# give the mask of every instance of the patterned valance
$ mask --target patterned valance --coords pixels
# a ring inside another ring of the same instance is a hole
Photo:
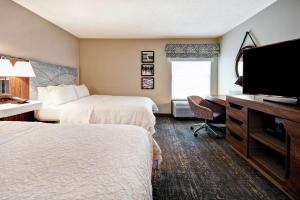
[[[165,48],[167,58],[172,58],[211,58],[218,57],[218,56],[220,52],[220,45],[218,44],[167,44]]]

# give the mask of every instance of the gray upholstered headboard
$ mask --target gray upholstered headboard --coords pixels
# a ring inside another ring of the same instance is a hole
[[[53,85],[53,86],[63,84],[77,84],[78,82],[78,69],[74,67],[67,67],[58,65],[50,64],[34,61],[30,61],[31,64],[35,73],[36,77],[30,79],[30,99],[37,99],[37,87],[43,87]]]

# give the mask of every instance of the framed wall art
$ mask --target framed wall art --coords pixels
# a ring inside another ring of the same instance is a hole
[[[142,51],[141,54],[141,62],[144,63],[154,63],[154,51]]]
[[[154,64],[141,64],[141,76],[154,76]]]
[[[154,78],[152,77],[142,77],[141,80],[141,89],[154,89]]]

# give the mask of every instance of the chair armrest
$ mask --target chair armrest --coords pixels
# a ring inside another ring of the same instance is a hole
[[[213,120],[213,111],[209,108],[199,105],[194,105],[198,108],[197,111],[196,116],[201,116],[201,118],[209,120]]]

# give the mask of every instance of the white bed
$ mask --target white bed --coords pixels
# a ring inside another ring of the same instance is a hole
[[[59,122],[61,109],[60,110],[60,105],[53,106],[51,105],[43,105],[41,109],[37,111],[35,111],[35,117],[38,121],[45,122]]]
[[[41,199],[69,200],[70,199],[130,199],[134,200],[147,199],[152,199],[151,177],[152,161],[152,138],[148,132],[142,128],[128,125],[81,125],[53,124],[22,122],[0,122],[0,199],[12,200]]]
[[[96,95],[89,95],[89,91],[85,85],[62,85],[58,86],[38,87],[38,99],[42,101],[43,103],[42,109],[35,112],[35,117],[40,121],[56,121],[61,123],[59,124],[116,124],[133,125],[141,127],[148,131],[151,136],[155,133],[155,117],[152,111],[158,111],[156,104],[151,99],[146,97],[128,96]],[[162,160],[161,149],[153,138],[153,148],[154,152],[155,168],[158,168]]]
[[[72,95],[72,87],[50,86],[47,88],[41,88],[46,91],[39,92],[40,99],[43,103],[43,107],[35,113],[35,117],[40,121],[59,121],[60,123],[87,124],[121,124],[136,125],[144,128],[152,134],[155,132],[154,126],[155,124],[155,117],[153,113],[158,111],[156,104],[151,99],[146,97],[130,96],[95,95],[85,94],[79,97],[74,93]],[[64,98],[67,100],[62,100],[59,98]],[[56,92],[57,89],[62,91]],[[76,88],[80,86],[72,86]],[[50,93],[54,91],[54,95]],[[53,101],[48,99],[54,99]]]

